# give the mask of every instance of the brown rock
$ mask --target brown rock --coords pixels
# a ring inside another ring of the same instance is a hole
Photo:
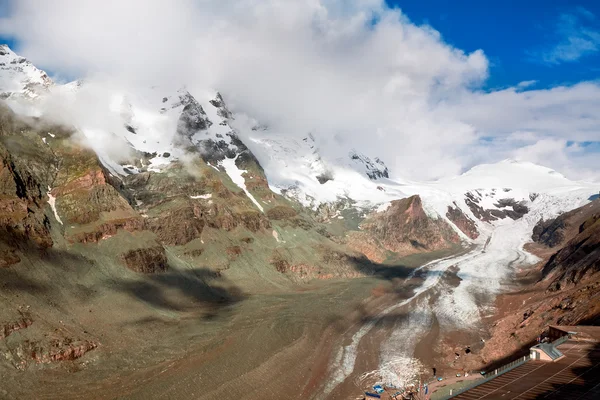
[[[20,257],[17,255],[15,250],[7,248],[8,249],[0,249],[0,268],[5,268],[18,263],[21,261]]]
[[[33,319],[28,315],[22,314],[20,319],[16,321],[10,322],[11,323],[0,324],[0,339],[4,339],[14,332],[23,329],[25,329],[33,324]]]
[[[128,268],[136,272],[144,273],[148,274],[167,271],[168,267],[168,261],[165,250],[162,246],[155,246],[153,247],[130,250],[121,256],[122,260],[124,261]]]
[[[201,236],[205,223],[204,219],[198,218],[194,212],[194,208],[190,206],[163,212],[158,216],[147,220],[147,225],[149,229],[157,235],[161,243],[168,245],[183,245]]]
[[[479,235],[475,222],[462,212],[460,208],[454,203],[455,207],[448,206],[448,210],[446,215],[448,219],[454,223],[466,236],[472,239],[476,239]]]
[[[145,227],[145,221],[140,217],[131,217],[133,218],[116,219],[99,225],[90,230],[68,234],[67,239],[72,243],[95,243],[103,239],[116,235],[119,229],[123,229],[129,232],[142,231]]]
[[[44,212],[45,197],[41,189],[41,185],[31,171],[24,165],[19,164],[13,158],[10,153],[0,146],[0,241],[10,248],[23,245],[28,242],[42,248],[50,248],[53,244],[49,231],[50,223]],[[14,253],[8,252],[12,264],[15,259]],[[9,264],[8,260],[4,263]]]
[[[232,246],[226,248],[226,253],[231,257],[235,259],[236,258],[240,255],[242,254],[242,248],[239,246]]]
[[[276,206],[270,209],[266,212],[267,217],[272,220],[278,220],[294,218],[298,213],[292,207],[280,205],[281,206]]]
[[[361,230],[371,237],[371,241],[364,240],[368,243],[380,243],[381,248],[403,255],[444,249],[460,242],[460,239],[454,230],[442,219],[432,219],[425,213],[419,196],[414,196],[407,198],[393,201],[387,210],[373,215],[366,219],[361,225]],[[377,256],[373,258],[381,258]]]

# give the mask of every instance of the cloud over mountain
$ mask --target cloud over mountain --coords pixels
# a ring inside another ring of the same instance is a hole
[[[392,175],[423,179],[432,179],[458,173],[476,164],[512,157],[534,161],[563,171],[572,177],[597,179],[600,161],[578,146],[579,142],[600,140],[600,120],[596,111],[600,103],[600,85],[592,81],[548,90],[528,90],[524,85],[493,92],[482,91],[490,64],[482,49],[467,53],[446,43],[440,33],[430,26],[415,25],[400,10],[388,8],[383,1],[314,0],[297,2],[271,0],[127,1],[22,0],[10,2],[9,16],[0,22],[2,32],[17,37],[21,53],[38,65],[61,75],[83,77],[91,81],[105,79],[131,87],[167,86],[177,88],[185,84],[191,89],[215,88],[222,92],[235,112],[248,114],[277,131],[303,136],[312,131],[324,152],[332,156],[353,147],[368,155],[381,157],[389,167]]]

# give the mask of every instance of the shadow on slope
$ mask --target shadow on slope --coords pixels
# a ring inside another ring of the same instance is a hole
[[[122,293],[158,309],[174,311],[201,311],[205,318],[213,318],[217,312],[247,298],[240,288],[224,280],[219,273],[203,268],[184,270],[171,269],[163,273],[153,274],[141,274],[133,273],[119,263],[104,259],[93,259],[77,252],[67,251],[53,248],[41,249],[25,238],[16,248],[21,259],[20,263],[7,268],[0,268],[0,290],[6,295],[17,297],[22,293],[34,296],[64,312],[68,310],[70,304],[78,306],[86,304],[94,298],[101,296],[108,291],[114,291]]]
[[[401,264],[395,265],[388,265],[374,262],[363,256],[351,256],[348,260],[357,271],[365,275],[373,276],[381,279],[388,280],[403,279],[407,278],[415,269],[409,266]]]
[[[117,289],[155,308],[172,311],[194,311],[200,306],[208,307],[209,311],[204,317],[209,319],[215,317],[217,311],[228,307],[245,299],[246,296],[239,287],[230,284],[226,286],[220,275],[208,269],[202,268],[198,268],[186,271],[171,270],[163,273],[143,276],[134,280],[123,279],[111,284]]]

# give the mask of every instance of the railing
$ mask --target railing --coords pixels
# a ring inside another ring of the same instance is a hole
[[[504,365],[498,368],[483,375],[484,379],[475,381],[470,385],[444,398],[446,400],[472,389],[489,381],[500,375],[501,375],[525,363],[530,360],[530,356],[525,356],[514,361]],[[569,340],[570,336],[566,335],[551,343],[556,347],[564,343]]]
[[[569,340],[570,336],[568,335],[564,335],[566,336],[563,336],[551,343],[555,346],[556,347],[564,343]]]
[[[454,393],[443,398],[443,400],[447,400],[474,388],[478,386],[488,382],[496,377],[508,372],[512,370],[517,367],[522,365],[530,360],[530,356],[525,356],[513,361],[483,375],[484,379],[475,381],[471,384],[464,388]]]
[[[530,357],[529,356],[525,356],[521,358],[520,358],[502,366],[498,368],[488,372],[484,375],[483,375],[485,379],[492,378],[510,370],[527,362]]]

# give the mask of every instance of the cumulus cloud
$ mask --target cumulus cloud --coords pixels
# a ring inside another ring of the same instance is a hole
[[[274,0],[183,0],[171,3],[157,0],[138,1],[16,0],[11,2],[9,15],[0,22],[0,30],[19,39],[21,53],[40,66],[70,76],[84,77],[90,81],[109,80],[115,84],[136,87],[162,86],[175,89],[183,85],[193,90],[218,89],[234,111],[252,116],[277,132],[302,136],[312,131],[324,152],[333,158],[353,148],[372,156],[379,156],[390,166],[393,175],[421,179],[431,179],[458,173],[477,163],[494,161],[511,156],[528,157],[518,152],[519,146],[533,145],[542,140],[600,140],[597,111],[600,100],[600,86],[594,82],[548,90],[527,90],[532,81],[498,92],[485,92],[480,90],[488,75],[488,61],[482,49],[469,53],[446,44],[438,31],[429,26],[415,25],[399,9],[389,9],[383,0],[313,0],[293,2]],[[566,159],[559,164],[539,156],[541,164],[568,168],[573,177],[580,177],[580,154],[562,149]],[[506,139],[516,132],[531,132],[530,140],[519,143]]]

